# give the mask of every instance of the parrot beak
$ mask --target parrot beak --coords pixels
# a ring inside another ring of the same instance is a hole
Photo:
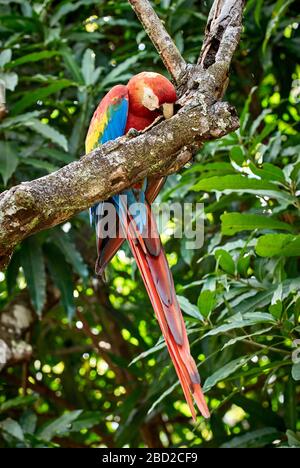
[[[174,114],[174,104],[172,103],[165,103],[160,107],[162,107],[163,115],[165,119],[167,119],[171,118]]]

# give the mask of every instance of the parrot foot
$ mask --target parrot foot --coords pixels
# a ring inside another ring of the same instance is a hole
[[[141,132],[140,132],[134,128],[131,128],[127,133],[126,137],[127,136],[129,138],[134,138],[138,136]]]
[[[100,257],[98,257],[95,264],[95,273],[98,278],[102,281],[102,283],[106,284],[107,282],[105,272],[105,268],[102,267],[104,266],[100,266]]]

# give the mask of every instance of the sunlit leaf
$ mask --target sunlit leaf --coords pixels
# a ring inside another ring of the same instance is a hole
[[[240,357],[231,361],[219,369],[207,378],[205,382],[203,387],[203,391],[206,392],[213,388],[217,383],[223,380],[230,376],[235,372],[242,367],[251,359],[252,355],[246,355],[241,357]]]
[[[25,94],[15,105],[12,110],[12,114],[14,115],[18,114],[22,112],[29,107],[36,105],[37,101],[40,101],[53,94],[63,89],[75,85],[71,81],[64,79],[58,80],[52,84],[48,86],[37,89]]]
[[[259,429],[255,431],[251,431],[243,435],[232,438],[231,441],[223,444],[221,448],[250,448],[254,447],[256,448],[263,447],[268,444],[270,444],[279,437],[279,432],[274,428],[268,428]]]
[[[4,184],[6,185],[8,181],[15,171],[19,162],[18,153],[18,148],[16,144],[12,142],[4,141],[0,141],[0,173],[2,177]]]
[[[82,410],[76,410],[64,414],[58,418],[47,423],[37,433],[38,437],[43,440],[47,441],[51,441],[55,437],[62,436],[69,433],[72,429],[72,425],[78,418],[82,414]]]
[[[247,214],[233,213],[227,213],[221,216],[222,224],[222,233],[225,235],[233,235],[239,232],[246,230],[263,229],[263,230],[276,229],[282,230],[293,231],[293,226],[283,222],[267,216]]]
[[[75,306],[73,294],[73,289],[72,273],[71,269],[69,265],[61,254],[61,252],[54,244],[50,244],[45,247],[47,257],[47,261],[51,276],[54,283],[59,289],[61,294],[61,300],[66,312],[68,317],[70,320],[73,318],[75,311]]]
[[[287,234],[268,234],[263,236],[259,237],[255,249],[258,255],[265,257],[281,256],[294,257],[292,256],[299,257],[300,255],[300,236],[295,236]]]
[[[20,252],[20,262],[23,269],[26,281],[29,289],[31,300],[36,311],[40,316],[46,300],[46,276],[44,259],[41,246],[37,239],[33,236],[25,240],[22,245]]]
[[[52,127],[48,124],[43,123],[37,119],[32,119],[28,121],[26,125],[28,126],[41,135],[55,143],[59,146],[66,151],[68,150],[68,145],[66,137],[59,132],[59,131]]]

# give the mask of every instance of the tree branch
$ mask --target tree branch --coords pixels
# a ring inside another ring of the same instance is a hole
[[[104,200],[130,186],[145,177],[162,173],[182,157],[181,149],[196,151],[205,141],[222,136],[238,128],[238,119],[233,109],[227,103],[217,103],[205,112],[201,108],[200,104],[195,105],[181,111],[168,121],[163,122],[135,138],[123,137],[102,146],[80,159],[47,176],[14,187],[0,195],[0,266],[5,263],[16,244],[29,235],[37,231],[51,227],[65,221],[75,214],[87,208],[97,201]]]
[[[208,68],[212,63],[219,62],[225,62],[230,63],[235,50],[238,44],[242,27],[242,17],[245,0],[215,0],[210,11],[205,32],[205,36],[198,62],[200,64],[205,68]]]
[[[179,82],[180,78],[184,73],[187,65],[176,46],[157,15],[148,0],[128,0],[139,19],[149,37],[156,48],[170,74],[177,84]]]
[[[129,0],[174,78],[178,81],[178,92],[180,109],[176,115],[169,120],[161,122],[135,137],[129,135],[107,143],[80,159],[45,177],[18,185],[0,194],[0,268],[6,266],[17,243],[34,232],[54,226],[64,221],[98,201],[104,200],[134,184],[145,177],[167,174],[182,167],[190,158],[206,141],[220,137],[238,128],[239,124],[235,110],[227,103],[217,102],[223,95],[226,87],[231,59],[239,38],[244,0],[215,0],[210,15],[199,65],[188,65],[183,75],[185,63],[147,0]]]

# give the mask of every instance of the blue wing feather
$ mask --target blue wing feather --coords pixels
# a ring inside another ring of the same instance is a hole
[[[128,109],[128,99],[123,98],[117,106],[113,105],[109,105],[107,109],[108,117],[108,121],[105,129],[99,140],[99,144],[103,144],[124,135],[127,121]]]
[[[109,104],[106,109],[107,118],[107,122],[103,132],[100,135],[98,142],[98,145],[100,145],[124,135],[127,121],[128,109],[128,100],[124,97],[119,101],[117,105]],[[90,215],[90,224],[96,226],[99,220],[99,213],[103,213],[99,206],[101,204],[97,203],[91,207],[89,211]]]

